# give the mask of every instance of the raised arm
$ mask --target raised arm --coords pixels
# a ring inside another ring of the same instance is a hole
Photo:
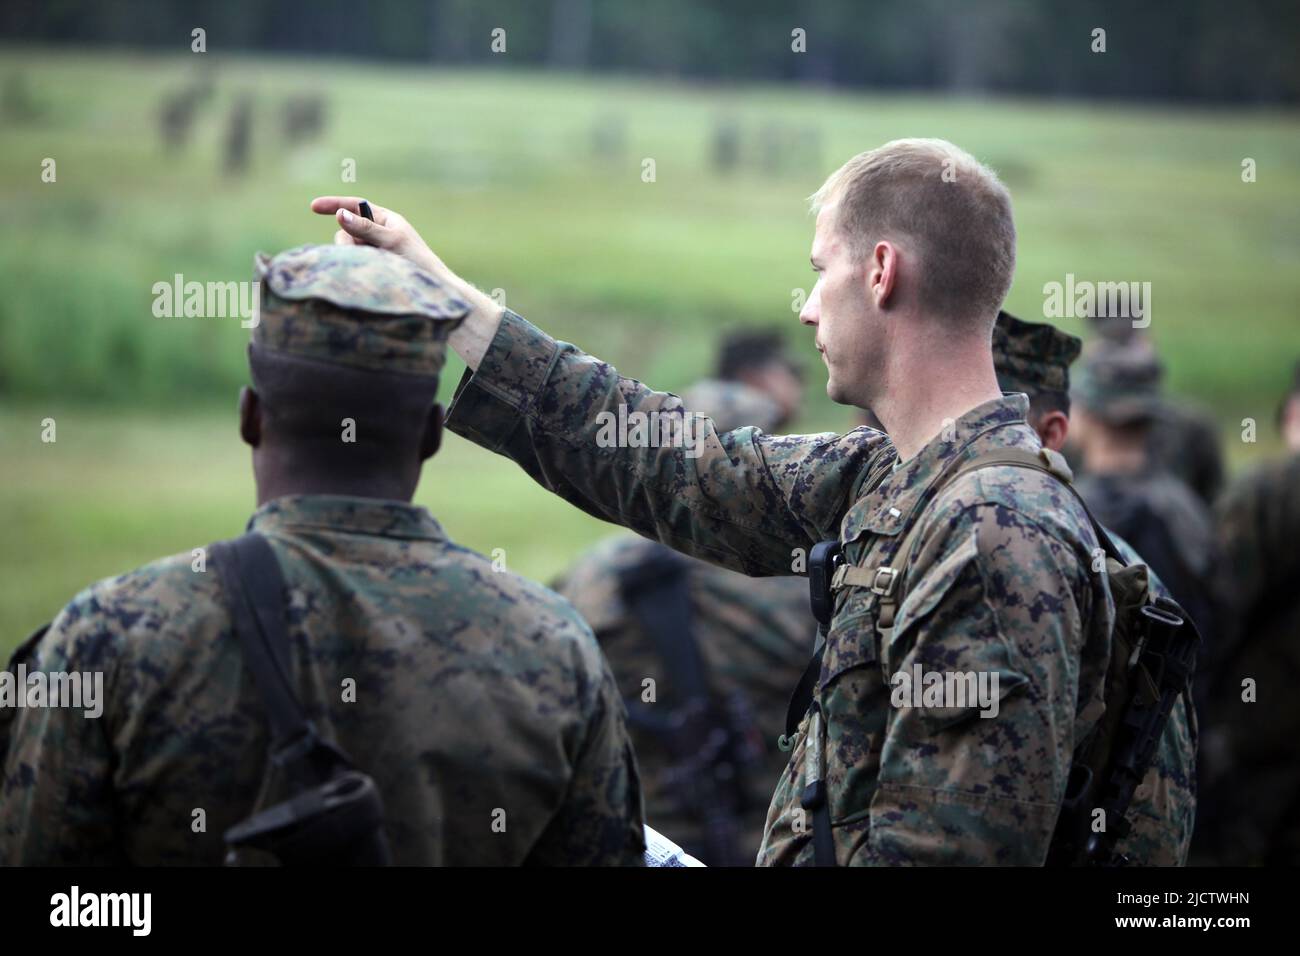
[[[592,515],[619,524],[696,557],[751,574],[786,575],[800,571],[799,560],[816,541],[838,535],[840,521],[871,461],[885,461],[889,440],[880,432],[860,428],[846,435],[768,436],[751,427],[718,434],[709,420],[685,414],[680,398],[618,375],[613,367],[549,336],[454,275],[401,216],[375,205],[375,224],[353,215],[356,200],[333,196],[315,200],[313,210],[336,213],[341,227],[336,242],[371,242],[405,255],[460,291],[473,308],[452,343],[472,371],[460,385],[447,424],[451,430],[513,460],[542,485]]]

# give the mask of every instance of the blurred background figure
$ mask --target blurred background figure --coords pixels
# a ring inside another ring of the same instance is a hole
[[[241,175],[247,170],[250,160],[253,112],[253,96],[249,93],[242,93],[236,99],[230,111],[224,144],[224,172],[231,177]]]
[[[177,88],[166,91],[160,104],[158,116],[160,141],[167,152],[176,152],[182,150],[190,140],[196,120],[203,109],[212,100],[215,89],[215,79],[211,70],[201,70],[191,81]]]
[[[1213,415],[1205,408],[1187,399],[1158,392],[1149,399],[1152,421],[1147,433],[1147,454],[1152,465],[1181,480],[1208,506],[1212,506],[1223,486],[1225,475],[1225,463],[1218,426]],[[1087,321],[1096,338],[1087,350],[1122,345],[1154,352],[1154,344],[1144,329],[1134,328],[1132,320],[1125,316],[1103,318],[1092,315]],[[1159,366],[1158,378],[1163,376],[1163,366]]]
[[[1198,737],[1205,732],[1210,659],[1231,628],[1232,619],[1225,609],[1224,566],[1217,549],[1211,513],[1202,500],[1152,454],[1152,430],[1161,427],[1159,387],[1162,370],[1149,343],[1141,338],[1122,341],[1103,338],[1087,349],[1071,395],[1071,436],[1080,457],[1083,473],[1074,484],[1099,521],[1127,541],[1196,624],[1202,639],[1193,686]],[[1196,825],[1202,828],[1219,815],[1213,800],[1197,793]],[[1203,775],[1204,747],[1197,746],[1198,778]]]
[[[1202,653],[1216,641],[1221,611],[1213,526],[1209,509],[1184,481],[1167,470],[1151,451],[1153,432],[1161,427],[1159,387],[1161,369],[1154,352],[1145,341],[1118,342],[1104,337],[1086,351],[1071,394],[1071,436],[1080,459],[1082,474],[1076,479],[1076,487],[1102,524],[1118,533],[1139,553],[1197,624],[1204,641]]]
[[[41,117],[41,110],[34,100],[25,73],[13,72],[6,75],[0,90],[0,118],[6,124],[18,125],[32,123]]]
[[[1196,847],[1204,862],[1227,865],[1300,864],[1300,698],[1295,685],[1300,677],[1300,361],[1279,410],[1278,422],[1285,444],[1285,455],[1254,469],[1229,486],[1216,509],[1217,536],[1224,558],[1221,566],[1232,582],[1229,607],[1237,623],[1233,642],[1210,651],[1203,789],[1217,811],[1199,828]]]
[[[320,137],[326,125],[327,99],[319,93],[303,93],[289,97],[284,104],[282,114],[282,128],[285,141],[291,145],[295,145],[313,141]]]
[[[1081,352],[1082,340],[1046,323],[1029,323],[1001,311],[993,331],[993,359],[999,386],[1005,392],[1024,392],[1030,400],[1028,423],[1034,428],[1045,447],[1060,452],[1070,433],[1070,367]],[[1197,731],[1192,702],[1184,695],[1175,703],[1154,760],[1155,778],[1138,792],[1130,819],[1133,827],[1132,839],[1173,851],[1162,858],[1152,857],[1154,865],[1185,865],[1199,812],[1196,783],[1186,772],[1197,752]],[[1106,530],[1126,564],[1147,564],[1150,571],[1151,597],[1171,597],[1155,569],[1111,526]],[[1165,829],[1171,819],[1178,830],[1172,837]],[[1169,814],[1166,803],[1178,809]]]
[[[801,577],[755,579],[687,558],[653,542],[625,535],[605,541],[581,556],[555,586],[589,622],[608,658],[629,712],[629,725],[641,772],[648,823],[710,866],[754,864],[770,799],[788,756],[777,748],[789,697],[812,651],[815,625],[809,610],[807,581]],[[752,425],[766,432],[780,431],[798,411],[802,373],[784,353],[780,333],[749,331],[729,335],[722,344],[716,376],[683,392],[686,409],[710,416],[719,432]]]
[[[720,347],[715,378],[698,382],[684,391],[683,400],[688,410],[714,417],[715,411],[733,428],[752,424],[768,432],[783,432],[797,415],[802,405],[804,375],[802,366],[788,354],[782,334],[775,330],[735,330],[725,336]]]

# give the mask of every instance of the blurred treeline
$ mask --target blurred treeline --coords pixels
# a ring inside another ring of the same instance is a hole
[[[365,58],[659,75],[706,80],[796,80],[855,87],[1173,100],[1292,103],[1300,99],[1300,4],[1290,0],[1178,0],[1169,3],[1122,0],[910,0],[904,4],[852,0],[654,0],[355,0],[7,0],[0,8],[0,39],[184,50],[195,27],[205,29],[210,49],[344,55]],[[806,51],[792,56],[792,30],[806,31]],[[1093,30],[1104,29],[1107,55],[1094,53]],[[492,31],[504,29],[505,50],[492,48]]]

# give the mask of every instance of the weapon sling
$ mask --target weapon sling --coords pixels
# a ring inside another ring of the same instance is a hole
[[[270,730],[270,762],[284,771],[294,792],[290,798],[256,814],[228,829],[224,837],[230,851],[226,862],[235,862],[239,848],[251,847],[272,853],[282,865],[387,865],[392,861],[384,833],[382,801],[372,778],[358,771],[341,748],[320,736],[314,724],[306,718],[289,678],[289,648],[283,572],[266,538],[254,531],[238,538],[213,544],[209,550],[229,606],[234,631],[267,713]]]

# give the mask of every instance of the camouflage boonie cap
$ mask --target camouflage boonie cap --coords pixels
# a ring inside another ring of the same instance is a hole
[[[1163,370],[1154,350],[1144,342],[1122,344],[1102,339],[1088,349],[1071,393],[1071,399],[1096,417],[1107,423],[1121,426],[1148,421],[1156,415],[1160,406],[1160,386]]]
[[[259,252],[255,259],[255,274],[260,283],[260,320],[252,331],[252,342],[262,349],[368,370],[436,377],[444,365],[447,337],[469,311],[469,305],[435,277],[394,253],[367,246],[345,245],[305,245],[269,257]]]
[[[1004,311],[1000,311],[993,331],[992,346],[995,369],[1000,388],[1005,392],[1022,392],[1031,397],[1050,392],[1068,394],[1070,390],[1069,368],[1080,353],[1083,344],[1080,339],[1049,324],[1028,322],[1017,318]]]
[[[704,380],[686,389],[681,396],[686,411],[706,415],[712,419],[716,430],[721,433],[747,426],[756,426],[764,432],[772,432],[781,420],[782,410],[775,401],[759,390],[741,383],[721,380]]]

